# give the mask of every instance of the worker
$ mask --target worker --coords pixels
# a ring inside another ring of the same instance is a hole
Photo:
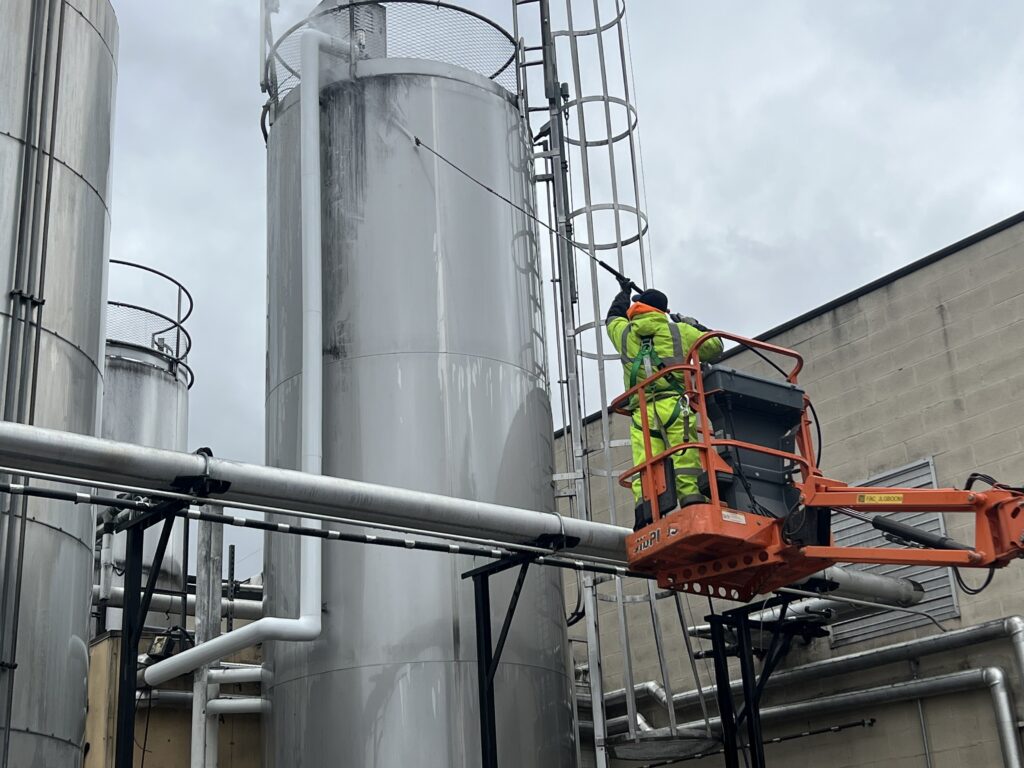
[[[668,298],[663,292],[653,289],[644,290],[630,299],[632,283],[623,277],[619,282],[621,289],[612,302],[606,317],[606,328],[612,344],[619,353],[624,369],[625,388],[629,389],[665,366],[684,363],[698,337],[710,330],[694,319],[668,313]],[[652,455],[685,442],[697,442],[696,429],[685,393],[683,372],[678,372],[655,380],[646,390]],[[680,507],[707,501],[698,488],[698,477],[702,471],[699,451],[694,448],[672,454],[678,503]],[[634,467],[646,459],[641,417],[635,412],[639,404],[634,397],[630,405],[633,412],[630,434]],[[635,503],[635,531],[652,522],[651,506],[643,497],[641,479],[638,473],[631,482]],[[699,357],[702,362],[710,362],[722,353],[722,339],[712,338],[700,346]]]

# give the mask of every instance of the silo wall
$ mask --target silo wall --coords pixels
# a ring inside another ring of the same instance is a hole
[[[102,381],[111,136],[117,48],[117,21],[107,0],[12,0],[4,3],[0,28],[0,377],[4,418],[85,434],[98,434]],[[0,673],[0,712],[9,713],[8,765],[29,768],[79,766],[83,750],[94,528],[90,507],[37,499],[28,500],[22,529],[20,502],[5,496],[0,531],[0,580],[6,593],[0,631],[4,669]],[[26,316],[24,302],[35,305]],[[0,737],[7,721],[0,718]]]
[[[530,210],[534,206],[528,146],[512,96],[491,81],[460,68],[420,60],[378,59],[357,62],[353,76],[326,85],[321,94],[324,345],[324,474],[541,510],[553,510],[551,417],[546,376],[539,257],[533,224],[526,216],[457,173],[411,140],[413,134],[486,184]],[[269,762],[277,766],[404,766],[451,768],[480,765],[473,589],[459,576],[477,563],[471,558],[331,542],[324,545],[323,634],[314,644],[275,644],[267,652],[272,709],[267,728]],[[532,568],[496,677],[499,752],[503,764],[555,768],[574,764],[561,578],[555,569]],[[298,91],[281,102],[268,145],[269,224],[267,433],[268,464],[298,468],[301,338],[299,135]],[[297,615],[298,542],[268,535],[265,568],[270,615]],[[492,585],[495,635],[509,598],[514,573]]]

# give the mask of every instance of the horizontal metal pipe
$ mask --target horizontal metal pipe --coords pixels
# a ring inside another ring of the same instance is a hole
[[[877,612],[877,609],[854,605],[850,603],[823,597],[797,601],[788,605],[785,616],[787,622],[813,620],[823,625],[831,624],[835,622],[848,620],[858,615]],[[749,621],[753,624],[777,621],[782,611],[780,605],[750,614]],[[691,636],[707,639],[711,638],[710,624],[701,624],[687,628]],[[770,632],[770,627],[765,630]]]
[[[334,517],[341,517],[397,525],[415,524],[418,528],[437,533],[477,536],[484,535],[498,541],[513,543],[532,542],[543,536],[578,540],[571,553],[608,559],[616,563],[625,564],[627,528],[575,519],[545,512],[474,501],[349,480],[163,450],[3,421],[0,425],[0,463],[21,470],[48,472],[72,472],[83,479],[153,485],[164,489],[183,478],[205,477],[228,485],[218,497],[228,507],[233,502],[264,504]]]
[[[999,667],[985,667],[843,693],[760,709],[762,723],[830,715],[851,710],[874,706],[882,706],[917,699],[946,695],[987,688],[992,698],[994,718],[1005,768],[1022,768],[1020,743],[1017,731],[1016,720],[1005,673]],[[688,732],[705,724],[702,719],[679,726]],[[721,730],[721,720],[714,717],[710,722],[712,729]]]
[[[223,599],[221,605],[221,615],[247,620],[259,619],[262,615],[262,605],[261,601],[243,600],[231,600]],[[151,599],[150,610],[155,612],[170,613],[178,613],[181,609],[181,596],[154,593]],[[107,605],[111,607],[122,607],[124,600],[124,589],[120,587],[111,587]],[[186,612],[190,615],[195,616],[196,598],[194,594],[189,594],[186,600]],[[93,585],[93,603],[98,605],[101,601],[99,585]]]
[[[909,661],[923,657],[957,650],[973,645],[1007,638],[1011,640],[1020,688],[1024,688],[1024,618],[1016,615],[939,634],[814,662],[774,673],[767,684],[768,689],[857,672],[894,663]],[[637,685],[634,689],[638,697],[651,697],[667,707],[665,692],[657,682],[648,681]],[[696,689],[675,694],[672,699],[677,709],[699,704],[700,694]],[[606,706],[624,705],[625,689],[610,691],[605,697]],[[704,696],[715,696],[715,685],[708,685],[704,690]],[[738,681],[732,684],[733,693],[741,692],[741,685]],[[590,703],[586,693],[578,696],[580,703]]]
[[[228,714],[257,714],[269,712],[270,701],[257,697],[237,697],[233,698],[218,698],[209,700],[207,704],[207,715]]]
[[[1024,618],[1016,615],[974,626],[847,655],[836,658],[810,663],[776,673],[772,679],[778,685],[790,684],[860,671],[885,664],[909,661],[920,657],[945,652],[988,641],[1008,638],[1012,641],[1019,683],[1024,687]]]
[[[212,668],[207,671],[207,682],[211,684],[237,684],[262,682],[265,677],[264,669],[258,666],[244,668],[234,668],[222,669]]]
[[[624,715],[607,719],[605,723],[608,735],[615,735],[627,732],[629,728],[629,717]],[[642,734],[660,732],[666,729],[655,729],[643,715],[638,713],[636,717],[637,730]],[[698,739],[707,739],[707,732],[704,728],[683,730],[677,727],[676,736]],[[593,721],[579,721],[579,728],[581,732],[593,733]]]
[[[836,596],[869,600],[904,607],[909,607],[921,602],[924,596],[924,589],[922,585],[910,579],[880,575],[841,566],[832,566],[812,575],[810,579],[821,579],[836,583],[836,588],[829,592],[823,593],[823,597]]]

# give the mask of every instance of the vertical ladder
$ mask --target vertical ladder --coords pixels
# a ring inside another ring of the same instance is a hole
[[[631,441],[614,437],[606,407],[612,387],[618,388],[621,372],[618,356],[605,339],[604,306],[618,286],[605,277],[603,297],[595,263],[585,254],[606,259],[613,252],[616,267],[646,287],[652,272],[640,180],[636,111],[631,102],[631,77],[627,55],[624,0],[513,0],[514,35],[518,44],[517,77],[520,110],[534,143],[534,178],[544,202],[541,213],[555,233],[549,235],[550,269],[557,324],[555,339],[559,407],[567,430],[562,470],[553,477],[556,493],[574,516],[592,520],[591,488],[602,487],[608,500],[608,523],[632,526],[632,495],[617,485],[619,454]],[[618,641],[622,651],[629,740],[642,739],[635,695],[631,635],[641,627],[653,637],[662,687],[671,702],[672,690],[663,628],[656,604],[669,593],[656,593],[653,583],[625,588],[631,579],[585,576],[583,588],[590,695],[594,733],[594,766],[605,768],[609,765],[607,718],[598,605],[604,601],[614,602]],[[598,61],[581,66],[581,42],[595,40]],[[701,686],[680,605],[676,605],[695,680]],[[627,621],[628,605],[645,605],[645,621]],[[569,64],[566,83],[559,78],[559,56]],[[580,9],[592,9],[592,19],[580,25]],[[588,435],[585,415],[599,414]],[[676,725],[674,708],[668,707],[669,727]],[[552,20],[553,3],[558,3],[559,20]],[[607,169],[607,178],[600,177],[595,168]],[[575,204],[569,187],[584,202]],[[642,585],[644,594],[631,594]]]
[[[521,112],[535,147],[535,180],[543,186],[547,223],[554,232],[549,239],[553,295],[559,332],[555,334],[559,397],[562,417],[569,431],[568,450],[565,455],[565,471],[553,477],[557,495],[568,503],[570,515],[590,520],[589,486],[587,481],[582,389],[578,365],[580,358],[577,341],[575,266],[568,183],[568,164],[563,119],[563,89],[558,74],[549,0],[513,0],[514,35],[519,48],[517,74]],[[587,653],[590,672],[592,701],[597,702],[593,714],[596,768],[608,768],[608,759],[604,743],[606,739],[596,587],[589,576],[584,584],[587,625]],[[521,13],[524,9],[537,14],[538,40],[528,45],[521,34]],[[530,101],[531,68],[540,69],[543,98],[538,105]],[[575,712],[575,688],[573,684],[574,708]]]

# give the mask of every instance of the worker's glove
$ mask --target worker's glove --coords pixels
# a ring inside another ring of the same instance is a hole
[[[669,316],[675,323],[681,323],[689,325],[703,332],[708,332],[710,329],[698,322],[695,318],[681,315],[680,313],[674,313]]]
[[[631,290],[632,286],[632,281],[627,277],[621,275],[616,277],[616,279],[620,288],[620,292],[627,292]]]

